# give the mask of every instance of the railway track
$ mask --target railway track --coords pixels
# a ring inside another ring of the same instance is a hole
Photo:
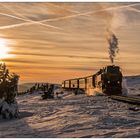
[[[127,103],[136,105],[140,105],[140,98],[129,96],[121,96],[111,95],[110,98],[115,100]]]

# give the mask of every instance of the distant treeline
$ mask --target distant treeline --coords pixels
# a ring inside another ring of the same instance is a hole
[[[31,94],[32,94],[36,92],[40,92],[44,93],[46,90],[47,92],[51,84],[52,85],[51,83],[50,83],[35,83],[34,85],[25,91],[23,92],[18,92],[18,95],[28,94],[26,93]],[[54,83],[55,87],[57,87],[56,83],[55,85]],[[58,84],[58,86],[59,86],[59,85]]]

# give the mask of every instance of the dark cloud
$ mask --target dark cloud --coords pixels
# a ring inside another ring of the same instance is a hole
[[[44,56],[48,57],[46,56],[51,57],[60,57],[73,58],[77,58],[81,59],[79,58],[88,59],[98,59],[101,60],[99,59],[108,60],[108,58],[104,57],[91,56],[87,56],[75,55],[67,55],[57,54],[53,54],[39,53],[30,53],[26,52],[28,53],[20,52],[12,52],[11,54],[19,55],[28,56],[41,56],[44,57]]]
[[[29,60],[15,59],[6,58],[2,60],[7,63],[12,62],[13,64],[18,63],[29,63],[27,64],[32,63],[38,63],[33,60]]]
[[[39,65],[41,66],[35,65],[34,66],[32,65],[25,66],[27,65],[20,66],[18,65],[12,66],[14,65],[8,65],[9,68],[13,68],[17,69],[18,68],[20,70],[24,70],[22,71],[27,70],[31,70],[35,69],[35,71],[32,71],[28,72],[33,74],[37,72],[38,73],[42,72],[40,71],[45,71],[43,72],[50,70],[56,71],[61,70],[76,71],[91,71],[96,70],[97,72],[98,68],[86,67],[82,67],[74,66],[76,67],[72,66],[71,67],[69,66],[66,67],[62,66],[53,66]]]

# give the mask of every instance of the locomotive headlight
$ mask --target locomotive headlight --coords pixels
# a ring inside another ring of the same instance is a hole
[[[107,82],[110,83],[110,81]]]

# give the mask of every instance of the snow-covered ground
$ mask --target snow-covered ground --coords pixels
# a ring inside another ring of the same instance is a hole
[[[18,96],[17,100],[19,104],[20,115],[21,117],[20,119],[6,120],[0,120],[0,137],[40,137],[38,138],[45,137],[55,137],[64,138],[71,137],[69,138],[76,137],[125,137],[136,137],[140,138],[140,110],[135,111],[131,109],[135,106],[119,102],[111,99],[106,96],[91,96],[79,95],[75,96],[74,94],[66,93],[63,95],[61,95],[61,99],[47,100],[41,100],[41,94],[34,93],[36,94]],[[138,79],[129,78],[127,82],[128,88],[135,88],[131,92],[140,94],[140,83]],[[139,105],[137,108],[140,109]]]
[[[140,97],[140,76],[128,76],[130,77],[126,77],[126,84],[128,95],[139,95]]]

